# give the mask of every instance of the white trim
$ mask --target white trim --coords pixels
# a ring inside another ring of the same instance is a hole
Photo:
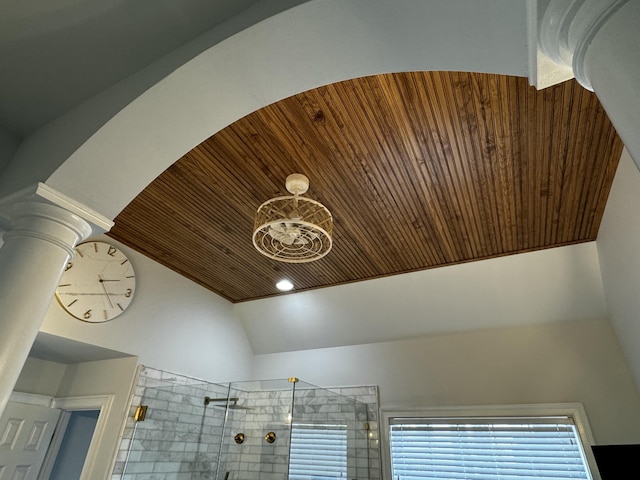
[[[62,411],[57,423],[47,451],[38,475],[37,480],[48,480],[51,474],[61,446],[64,438],[71,415],[71,411]]]
[[[537,67],[538,43],[537,41],[538,37],[537,27],[538,28],[537,0],[527,0],[526,6],[527,14],[527,37],[529,45],[528,46],[528,77],[530,85],[536,87],[539,83]]]
[[[77,215],[91,224],[104,231],[109,231],[115,223],[110,219],[90,208],[56,190],[44,183],[38,183],[35,194]]]
[[[572,417],[579,434],[584,454],[593,480],[601,480],[591,447],[595,444],[584,406],[580,403],[533,404],[513,405],[437,407],[426,408],[422,407],[381,407],[381,454],[383,479],[392,480],[390,452],[389,431],[390,418],[428,417],[432,418],[447,417],[478,417],[533,416],[547,416],[564,415]]]
[[[11,205],[20,201],[30,200],[38,197],[53,205],[60,207],[78,216],[90,224],[97,229],[94,233],[108,232],[113,226],[114,222],[110,219],[96,211],[65,195],[55,189],[44,183],[38,182],[2,198],[0,198],[0,219],[4,217],[1,214],[4,211]]]
[[[52,408],[52,404],[53,400],[52,397],[44,395],[13,391],[10,396],[9,401],[14,402],[26,404],[35,405]]]
[[[99,448],[102,441],[107,424],[107,420],[114,400],[114,395],[100,395],[96,396],[88,396],[66,397],[54,398],[52,402],[52,408],[58,408],[62,410],[61,422],[68,421],[69,416],[66,412],[72,411],[93,410],[100,410],[100,412],[79,480],[90,480],[95,477],[94,473],[95,463],[97,459]],[[41,470],[41,473],[50,472],[57,453],[57,449],[56,452],[47,453],[45,464]],[[52,447],[55,443],[59,446],[60,439],[55,438],[55,437],[64,435],[64,429],[58,427],[52,441]]]

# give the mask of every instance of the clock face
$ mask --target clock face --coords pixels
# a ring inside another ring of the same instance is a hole
[[[74,317],[87,322],[96,323],[108,321],[120,315],[131,303],[135,290],[135,276],[132,265],[124,253],[112,245],[102,242],[89,242],[76,246],[76,256],[67,264],[56,291],[56,297],[63,308]]]

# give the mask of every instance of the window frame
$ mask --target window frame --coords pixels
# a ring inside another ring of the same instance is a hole
[[[382,426],[380,430],[382,446],[381,453],[383,480],[392,480],[391,449],[389,434],[390,424],[390,419],[413,418],[435,418],[492,417],[540,417],[567,416],[573,419],[592,480],[601,480],[600,476],[591,447],[595,444],[584,406],[580,403],[558,403],[554,404],[534,404],[512,405],[440,407],[414,407],[408,408],[396,407],[380,408]]]

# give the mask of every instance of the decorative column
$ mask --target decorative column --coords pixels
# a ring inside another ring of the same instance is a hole
[[[634,0],[539,0],[537,13],[538,33],[537,71],[535,84],[545,86],[554,84],[544,81],[555,74],[546,68],[540,58],[550,59],[557,67],[558,79],[563,80],[561,72],[570,68],[577,81],[586,88],[595,92],[636,164],[640,169],[640,48],[640,1]]]
[[[97,233],[111,228],[111,222],[92,211],[86,209],[43,184],[33,187],[0,201],[0,223],[5,231],[0,253],[0,416],[4,410],[45,316],[64,268],[73,255],[76,244],[86,238],[93,232]]]

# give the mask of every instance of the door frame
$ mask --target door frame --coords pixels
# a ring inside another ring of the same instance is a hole
[[[9,401],[13,402],[22,403],[33,405],[44,406],[44,407],[53,408],[52,405],[53,397],[45,395],[22,392],[13,391],[10,396]]]
[[[94,410],[100,411],[79,480],[90,480],[96,460],[114,398],[114,395],[91,395],[89,396],[59,397],[51,399],[49,407],[61,409],[62,413],[44,460],[42,467],[38,476],[38,480],[44,480],[48,478],[52,470],[65,434],[66,428],[73,411]]]

